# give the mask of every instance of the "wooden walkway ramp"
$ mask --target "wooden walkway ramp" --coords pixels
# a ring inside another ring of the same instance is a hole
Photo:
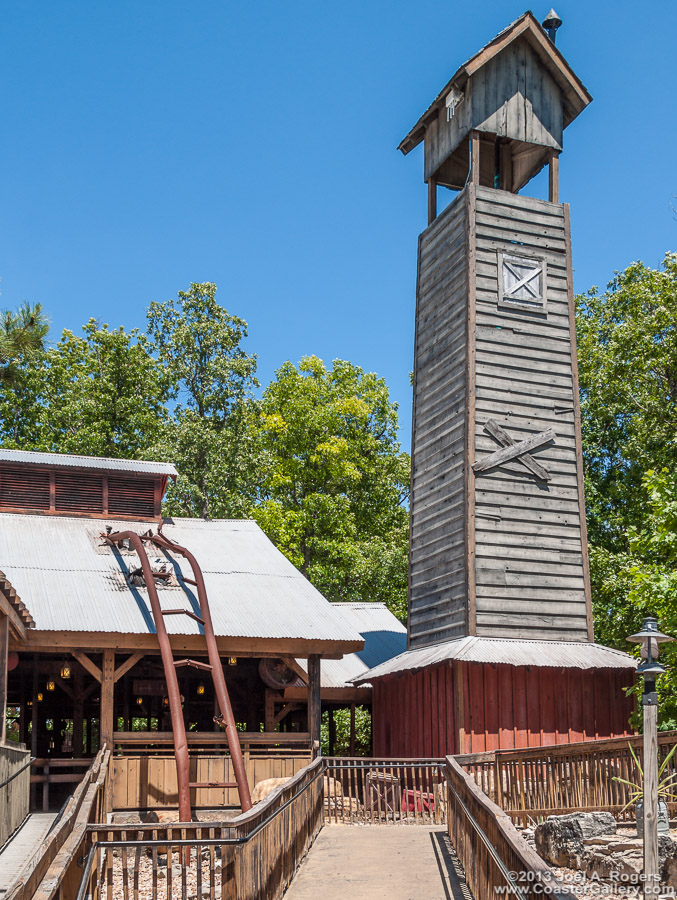
[[[25,874],[34,863],[37,851],[42,845],[57,815],[55,812],[31,814],[16,834],[8,843],[0,853],[0,898],[4,896],[8,889],[19,876]]]
[[[351,826],[331,825],[323,828],[284,896],[286,900],[404,900],[473,900],[464,884],[455,874],[448,836],[444,827],[408,826]]]

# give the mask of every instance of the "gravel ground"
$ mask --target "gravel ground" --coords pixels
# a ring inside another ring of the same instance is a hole
[[[222,897],[221,880],[221,858],[216,848],[212,855],[208,850],[203,850],[201,864],[201,884],[198,890],[198,869],[195,850],[191,851],[190,865],[185,871],[185,894],[182,878],[182,868],[180,864],[179,853],[175,851],[172,855],[171,874],[168,868],[166,854],[158,854],[158,863],[155,891],[153,880],[153,859],[146,851],[128,852],[125,857],[120,851],[114,851],[112,871],[112,900],[126,900],[138,896],[139,900],[188,900],[201,900],[201,898],[212,898],[218,900]],[[101,896],[107,897],[107,880],[102,887]],[[213,876],[210,883],[210,871]]]

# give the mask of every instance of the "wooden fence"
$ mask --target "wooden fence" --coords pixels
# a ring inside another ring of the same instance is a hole
[[[192,896],[226,900],[276,900],[281,897],[322,825],[323,760],[317,759],[247,812],[227,822],[183,825],[91,826],[87,829],[88,845],[84,870],[77,868],[81,880],[79,891],[61,896],[83,900],[94,897],[113,897],[117,900],[136,900],[140,896],[152,900],[170,900]]]
[[[325,758],[324,817],[326,823],[361,824],[425,824],[444,823],[445,817],[444,760],[406,759],[381,759],[336,757]]]
[[[628,801],[629,789],[627,785],[614,780],[615,776],[636,782],[640,776],[629,749],[631,744],[641,763],[642,753],[642,736],[606,740],[458,756],[454,757],[473,778],[479,787],[514,820],[523,824],[553,814],[562,814],[573,811],[598,810],[610,811],[619,820],[634,819],[634,809],[622,810]],[[677,742],[677,731],[658,733],[659,758],[663,760]],[[665,776],[677,772],[677,751],[666,767]],[[677,802],[669,803],[671,815],[677,813]]]
[[[8,841],[25,820],[29,812],[30,798],[30,751],[23,747],[8,745],[0,745],[0,848]]]
[[[110,753],[105,749],[100,751],[68,802],[57,825],[50,833],[35,860],[34,867],[11,885],[3,900],[51,900],[60,891],[60,897],[64,900],[71,900],[75,895],[81,874],[81,869],[77,868],[77,861],[81,854],[88,824],[98,821],[104,817],[108,807],[109,769]]]
[[[516,829],[510,818],[479,788],[474,778],[452,757],[447,757],[444,771],[448,795],[447,827],[450,839],[463,866],[468,887],[476,900],[488,900],[501,894],[526,898],[549,896],[556,900],[571,900],[571,894],[559,884],[554,874],[533,849],[529,847]]]

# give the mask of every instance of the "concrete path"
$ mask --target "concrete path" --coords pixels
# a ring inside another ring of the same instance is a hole
[[[22,827],[0,853],[0,898],[4,895],[15,880],[21,875],[29,872],[32,868],[36,852],[43,842],[57,814],[52,813],[35,813],[30,815]]]
[[[349,826],[331,825],[323,828],[285,895],[285,900],[391,900],[473,900],[455,873],[447,834],[443,828],[419,826]]]

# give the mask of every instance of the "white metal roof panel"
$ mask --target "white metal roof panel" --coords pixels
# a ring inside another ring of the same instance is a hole
[[[363,650],[355,653],[347,654],[340,660],[328,659],[321,662],[321,687],[326,688],[341,688],[352,687],[351,680],[367,672],[373,667],[402,653],[406,649],[407,629],[388,609],[384,603],[376,602],[337,602],[332,605],[364,639],[365,644]],[[302,668],[307,672],[307,661],[303,659],[296,660]]]
[[[452,660],[471,662],[543,667],[592,669],[599,668],[636,668],[637,661],[625,653],[593,643],[484,638],[470,636],[424,648],[406,651],[398,656],[379,665],[364,674],[351,679],[357,684],[408,671],[413,671]]]
[[[137,554],[120,553],[102,545],[101,534],[108,529],[147,532],[148,524],[78,518],[0,514],[0,567],[30,609],[38,630],[135,633],[155,632],[146,589],[130,585],[125,575],[139,566]],[[239,637],[288,638],[335,641],[360,641],[360,634],[273,545],[254,521],[245,520],[200,520],[178,519],[164,521],[163,534],[192,551],[203,571],[216,635]],[[151,563],[167,563],[178,576],[174,587],[157,587],[162,608],[185,608],[198,612],[196,590],[181,579],[193,576],[186,559],[147,547]],[[172,616],[165,619],[169,633],[198,634],[200,626],[188,617]]]
[[[145,474],[165,475],[176,477],[178,473],[174,465],[166,462],[161,462],[86,456],[74,454],[62,454],[19,450],[0,448],[0,462],[98,469],[102,471],[124,471]]]

